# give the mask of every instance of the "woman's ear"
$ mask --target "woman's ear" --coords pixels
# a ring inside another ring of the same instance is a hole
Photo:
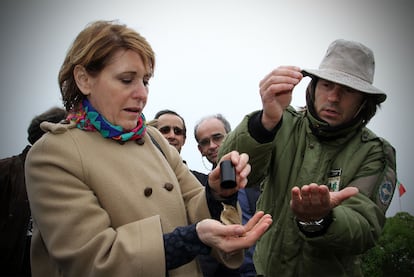
[[[84,67],[80,65],[76,65],[73,71],[75,81],[80,91],[86,96],[90,94],[91,86],[91,81],[92,81],[88,73]]]

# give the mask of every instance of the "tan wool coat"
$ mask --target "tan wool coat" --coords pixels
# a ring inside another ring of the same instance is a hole
[[[183,162],[179,154],[162,136],[154,127],[148,127],[142,144],[132,141],[121,144],[113,140],[104,138],[97,132],[82,131],[73,124],[56,124],[43,122],[41,127],[48,131],[31,149],[26,160],[26,172],[27,188],[34,224],[34,230],[31,253],[32,273],[34,277],[71,276],[166,276],[163,234],[173,231],[177,226],[185,226],[210,216],[206,201],[204,188],[191,173]],[[194,261],[168,272],[169,276],[202,276],[197,263]],[[213,249],[212,254],[229,267],[238,267],[242,261],[242,255],[227,256]],[[165,155],[156,147],[149,137],[149,131],[161,147]]]

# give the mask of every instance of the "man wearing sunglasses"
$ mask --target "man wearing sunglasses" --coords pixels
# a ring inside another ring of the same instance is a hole
[[[186,139],[186,128],[184,119],[176,112],[171,110],[165,109],[157,112],[154,118],[156,127],[168,141],[170,145],[174,146],[180,154],[182,148],[185,143]]]

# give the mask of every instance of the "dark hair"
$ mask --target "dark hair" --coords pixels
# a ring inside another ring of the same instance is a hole
[[[198,138],[197,137],[197,131],[200,124],[206,120],[214,118],[217,119],[223,123],[224,128],[226,132],[226,134],[230,132],[231,130],[231,126],[229,122],[227,120],[222,114],[219,113],[217,114],[206,116],[199,120],[196,124],[194,128],[194,136],[197,142],[199,142]]]
[[[381,104],[377,104],[378,102],[377,97],[376,95],[364,93],[366,102],[363,108],[360,113],[361,113],[362,118],[365,120],[366,124],[370,121],[372,117],[376,114],[377,108],[380,108]]]
[[[57,123],[64,119],[65,119],[67,113],[65,109],[57,107],[54,107],[36,116],[32,119],[30,124],[27,130],[28,136],[28,141],[33,145],[45,132],[40,128],[40,124],[44,121],[52,122],[53,123]]]
[[[186,126],[184,118],[176,112],[172,110],[166,109],[158,111],[155,115],[154,118],[154,119],[158,119],[161,116],[165,114],[169,114],[174,115],[178,117],[182,120],[183,124],[183,133],[185,138],[186,136]]]
[[[144,37],[125,25],[119,24],[114,21],[95,21],[90,24],[82,31],[78,35],[70,48],[60,69],[58,79],[64,105],[67,111],[78,108],[76,107],[85,97],[77,86],[73,73],[74,69],[77,65],[83,66],[90,75],[95,76],[105,68],[112,57],[118,50],[122,49],[131,50],[137,53],[141,56],[145,67],[148,72],[148,78],[152,77],[154,71],[155,61],[155,55],[151,47]]]

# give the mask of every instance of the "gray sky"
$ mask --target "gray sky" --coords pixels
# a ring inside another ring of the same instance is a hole
[[[245,114],[261,108],[258,86],[259,81],[276,66],[289,64],[307,68],[317,68],[329,44],[334,40],[340,38],[362,42],[373,50],[376,58],[376,71],[374,85],[388,93],[388,99],[368,126],[376,133],[393,144],[397,152],[397,171],[399,179],[407,189],[407,193],[399,199],[397,190],[387,215],[392,216],[401,209],[414,215],[414,175],[411,160],[414,156],[414,133],[411,129],[413,117],[412,74],[414,70],[414,32],[413,5],[411,0],[349,0],[345,1],[323,0],[249,0],[208,0],[204,1],[188,0],[115,1],[87,0],[64,1],[52,0],[1,0],[0,5],[0,31],[2,36],[0,48],[1,73],[0,78],[0,127],[0,158],[20,153],[27,143],[27,127],[32,117],[55,105],[62,106],[57,81],[57,74],[70,43],[86,24],[97,19],[117,19],[135,29],[147,38],[156,53],[157,62],[155,76],[150,83],[150,95],[144,113],[151,120],[157,111],[166,108],[175,110],[185,118],[188,130],[187,141],[181,154],[192,169],[206,172],[193,137],[193,128],[198,119],[208,114],[222,113],[235,128]],[[309,81],[306,77],[295,90],[292,105],[299,106],[304,105],[304,89]]]

